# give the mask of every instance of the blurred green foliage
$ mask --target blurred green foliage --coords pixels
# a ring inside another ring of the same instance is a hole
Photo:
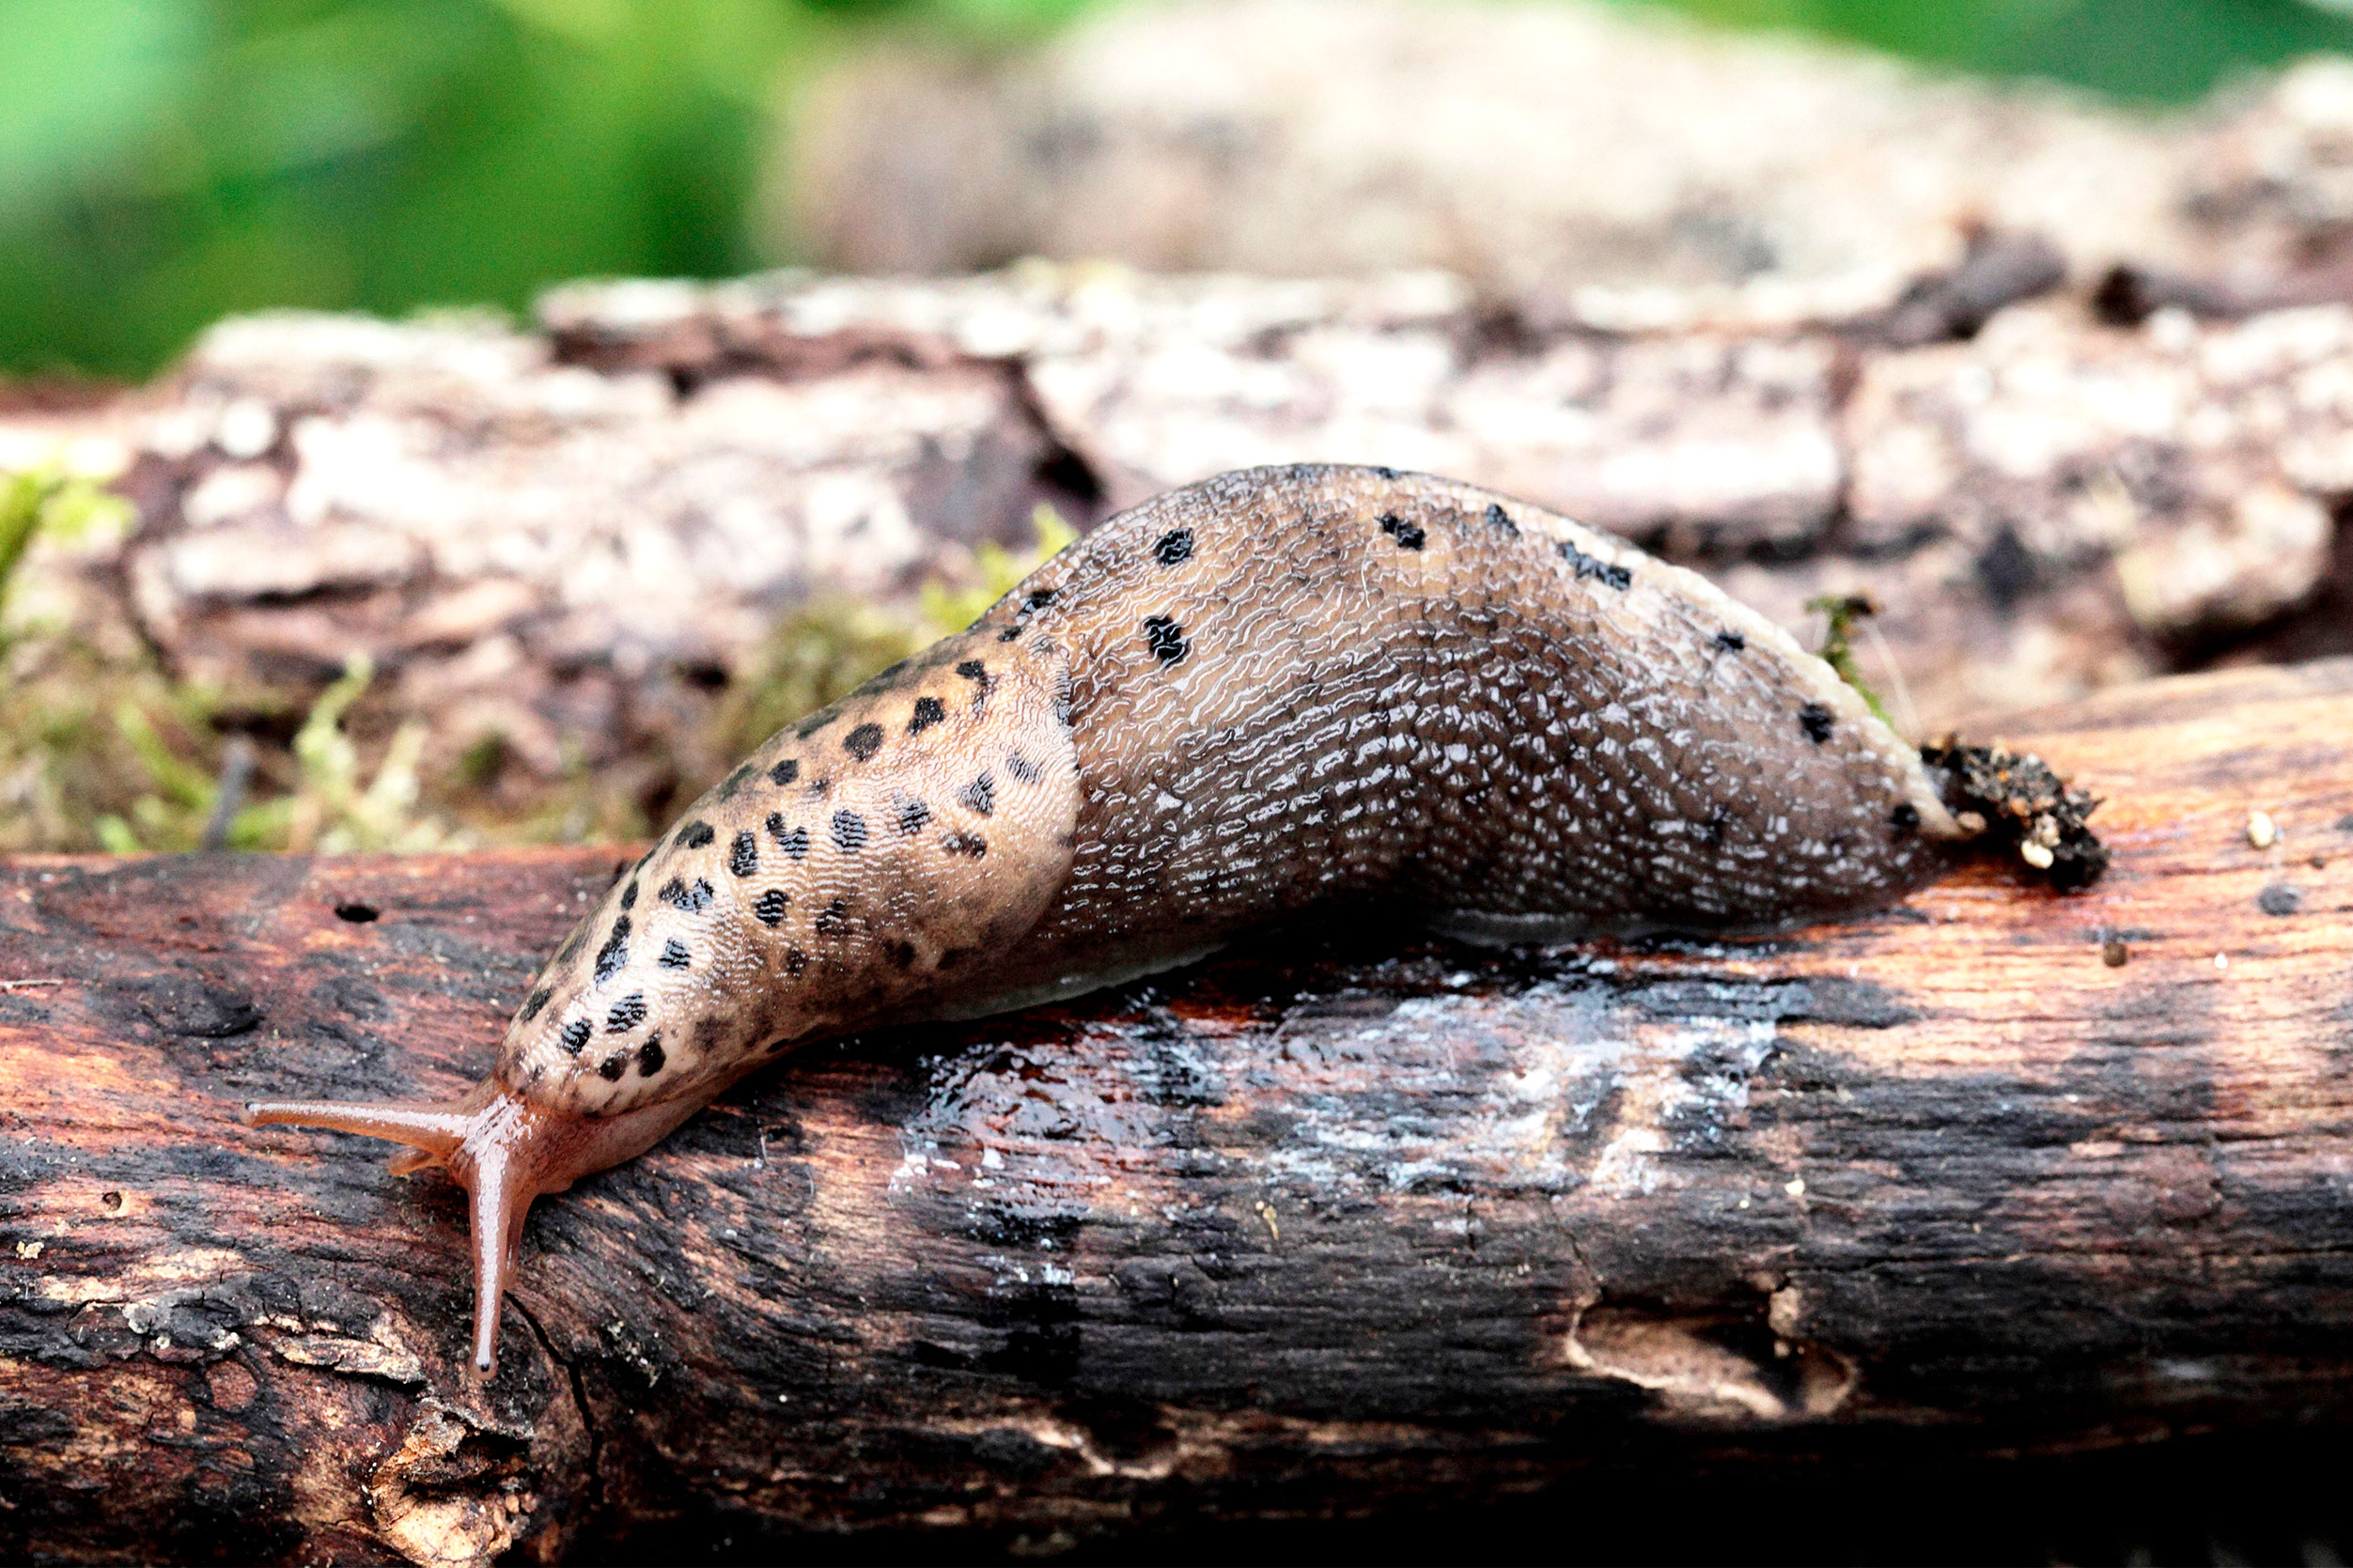
[[[791,84],[884,27],[975,43],[1022,37],[1058,25],[1100,0],[0,0],[0,371],[145,374],[223,313],[268,305],[350,306],[394,314],[443,303],[522,305],[546,283],[590,274],[721,275],[764,263],[752,240],[756,173]],[[1679,0],[1680,8],[1713,22],[1849,39],[1957,70],[2047,76],[2144,101],[2184,101],[2236,71],[2353,41],[2353,20],[2306,0]]]

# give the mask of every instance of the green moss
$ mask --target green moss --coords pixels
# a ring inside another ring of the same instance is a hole
[[[1857,626],[1879,613],[1878,601],[1866,593],[1845,595],[1820,595],[1807,600],[1804,607],[1810,612],[1822,613],[1826,619],[1825,636],[1818,654],[1843,680],[1863,698],[1873,714],[1893,730],[1895,723],[1875,691],[1861,677],[1851,644],[1852,634]]]
[[[750,661],[722,710],[718,727],[723,768],[802,716],[838,699],[879,672],[946,635],[964,629],[1031,572],[1074,540],[1078,532],[1050,505],[1041,503],[1031,515],[1036,542],[1028,551],[1018,554],[986,542],[974,552],[974,577],[959,586],[934,578],[922,586],[917,615],[837,598],[814,600],[784,620]]]
[[[630,841],[652,830],[651,811],[698,789],[781,727],[845,694],[874,674],[974,619],[1076,533],[1048,506],[1034,514],[1035,545],[1021,553],[983,545],[963,582],[925,583],[914,605],[880,606],[836,598],[815,600],[785,618],[749,660],[701,732],[686,736],[676,754],[639,754],[597,767],[576,753],[553,784],[507,767],[509,743],[495,733],[476,739],[436,777],[425,773],[426,724],[363,719],[374,671],[363,655],[307,706],[284,708],[170,677],[143,644],[107,653],[96,638],[70,627],[35,628],[0,645],[0,850],[174,852],[213,844],[237,849],[418,851],[486,844]],[[49,474],[0,476],[0,566],[12,568],[39,532],[85,526],[117,500],[97,488]]]

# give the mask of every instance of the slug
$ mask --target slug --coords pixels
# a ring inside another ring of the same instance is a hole
[[[454,1104],[254,1102],[245,1120],[335,1127],[405,1143],[396,1172],[440,1164],[471,1193],[475,1371],[488,1375],[522,1219],[533,1199],[640,1154],[744,1075],[803,1042],[883,1023],[977,1016],[1061,998],[1192,961],[1254,926],[1355,909],[1488,942],[1550,942],[1607,931],[1769,928],[1886,904],[1941,871],[1962,832],[1933,772],[1824,662],[1701,578],[1547,511],[1457,482],[1362,467],[1296,466],[1233,473],[1158,497],[1112,520],[1047,563],[974,624],[781,732],[693,806],[614,886],[544,966],[512,1020],[488,1079]]]

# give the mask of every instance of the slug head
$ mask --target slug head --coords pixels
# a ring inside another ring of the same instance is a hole
[[[990,991],[992,958],[1032,927],[1067,876],[1080,792],[1067,717],[1067,656],[1046,636],[1004,637],[1001,624],[985,622],[774,737],[619,877],[539,973],[511,1024],[489,1079],[456,1104],[268,1102],[246,1107],[247,1123],[319,1126],[404,1142],[397,1174],[440,1164],[470,1195],[476,1296],[474,1368],[492,1372],[499,1309],[531,1200],[645,1151],[733,1082],[798,1040],[859,1027],[907,1006],[951,1014],[960,994]]]
[[[475,1295],[472,1368],[476,1377],[493,1376],[500,1311],[526,1213],[534,1197],[568,1188],[576,1179],[640,1154],[696,1110],[700,1102],[659,1104],[614,1117],[592,1120],[539,1108],[508,1092],[493,1078],[453,1103],[249,1102],[243,1111],[247,1126],[284,1125],[320,1126],[388,1140],[410,1146],[390,1162],[395,1174],[439,1165],[468,1192]]]

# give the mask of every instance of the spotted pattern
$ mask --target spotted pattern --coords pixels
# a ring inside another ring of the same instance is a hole
[[[1145,618],[1142,624],[1143,636],[1146,645],[1162,665],[1173,665],[1182,661],[1190,651],[1182,627],[1173,618],[1161,614]]]
[[[1543,511],[1443,480],[1301,467],[1233,474],[1149,502],[1051,562],[974,626],[781,733],[688,812],[567,939],[515,1017],[497,1072],[548,1106],[595,1117],[677,1096],[694,1104],[794,1040],[907,1018],[989,1010],[1164,964],[1255,924],[1337,904],[1418,916],[1481,939],[1550,939],[1599,928],[1769,925],[1886,900],[1933,872],[1954,828],[1909,753],[1787,635],[1694,578]]]
[[[627,965],[629,955],[629,939],[633,925],[631,917],[625,914],[616,919],[605,944],[600,949],[595,961],[594,971],[596,981],[600,984],[608,980]]]
[[[1560,556],[1570,566],[1578,579],[1597,581],[1612,588],[1623,591],[1631,586],[1632,578],[1631,569],[1621,563],[1604,560],[1581,549],[1574,541],[1563,540],[1557,546]]]

